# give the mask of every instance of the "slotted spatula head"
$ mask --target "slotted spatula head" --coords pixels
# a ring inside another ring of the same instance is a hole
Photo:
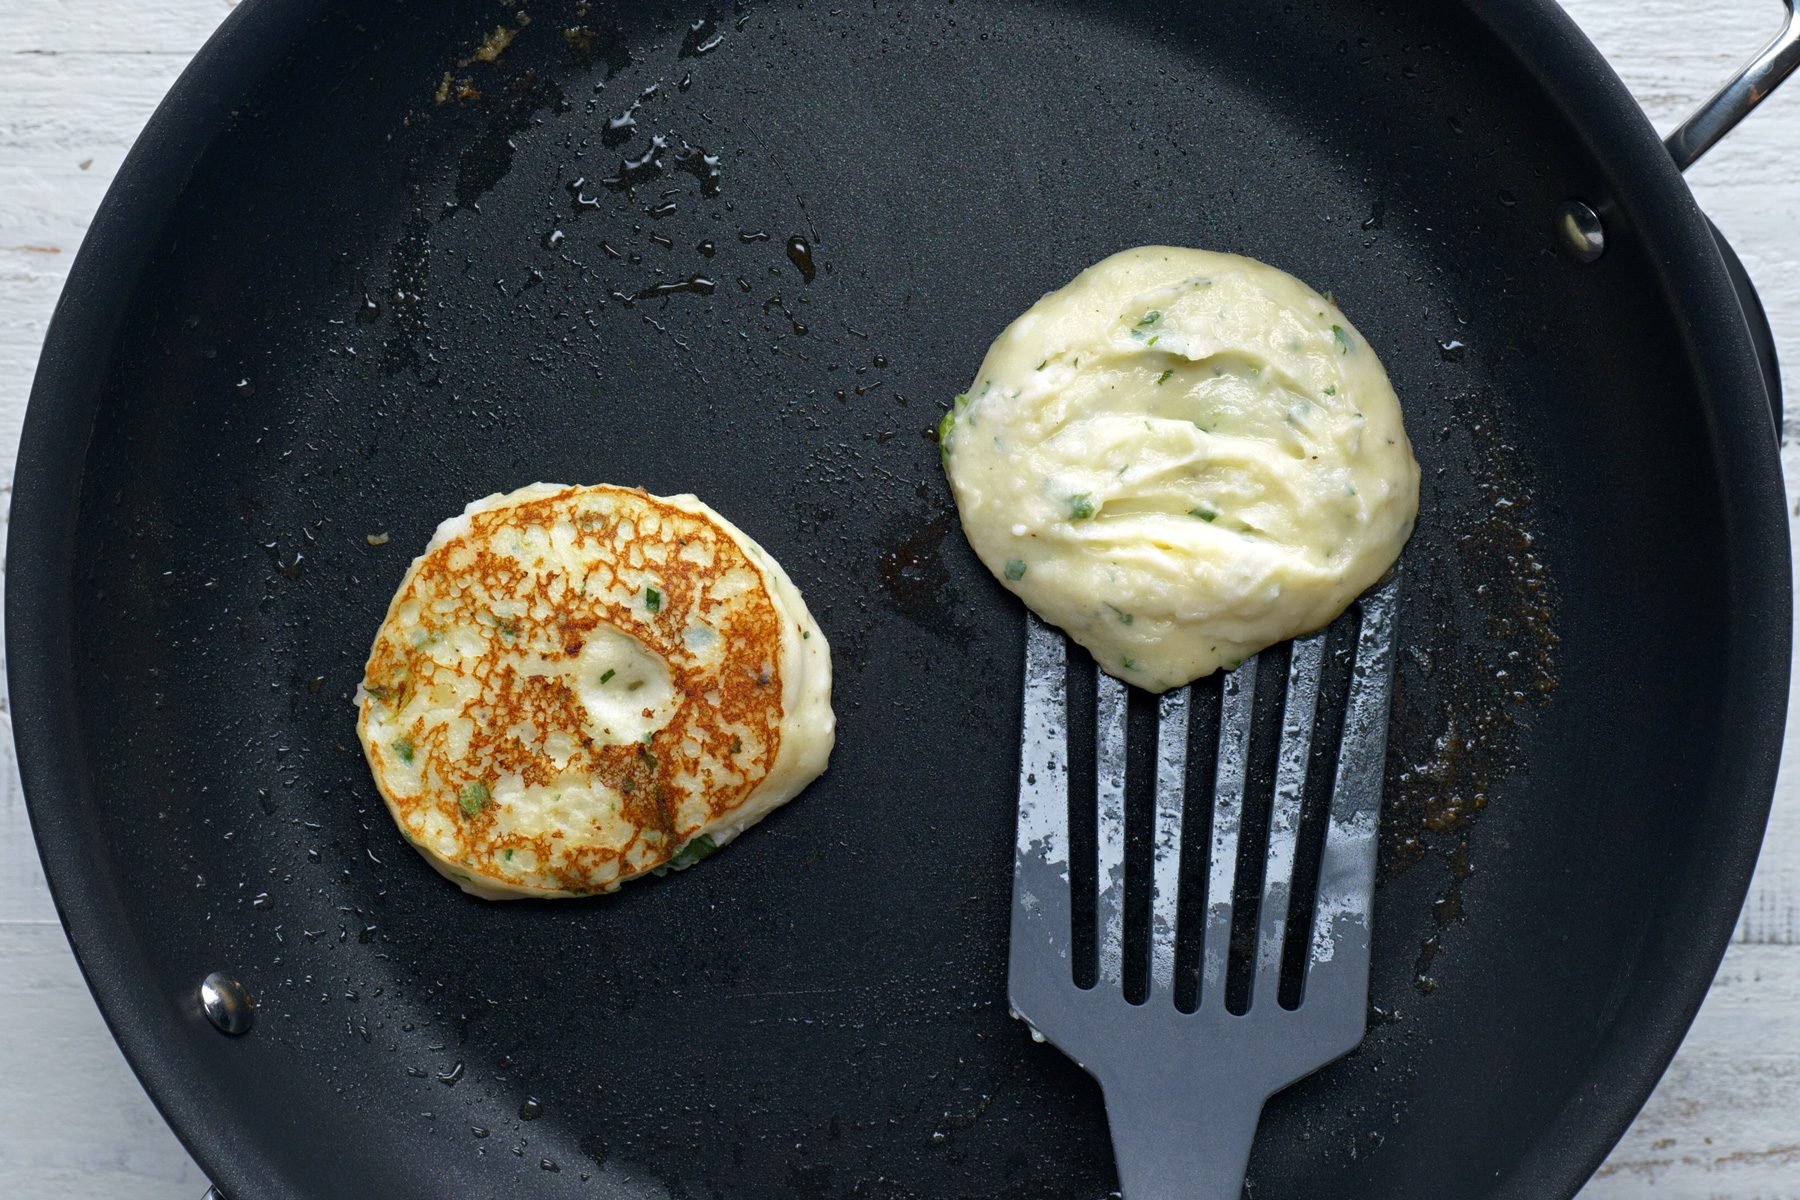
[[[1279,994],[1302,828],[1302,810],[1319,709],[1325,633],[1292,644],[1266,820],[1245,821],[1257,673],[1254,658],[1223,679],[1210,829],[1186,871],[1182,859],[1189,740],[1212,732],[1190,727],[1191,687],[1167,693],[1158,702],[1154,763],[1138,764],[1154,776],[1147,998],[1133,1004],[1126,987],[1127,688],[1107,675],[1097,675],[1094,736],[1095,870],[1093,986],[1078,985],[1075,880],[1087,873],[1072,869],[1068,649],[1062,634],[1028,615],[1021,764],[1009,978],[1013,1012],[1093,1074],[1103,1086],[1124,1200],[1237,1200],[1262,1106],[1271,1094],[1355,1048],[1364,1034],[1378,822],[1392,667],[1395,585],[1390,581],[1358,602],[1359,621],[1310,915],[1310,936],[1299,942],[1299,1004],[1285,1008]],[[1269,830],[1244,1003],[1226,1002],[1233,923],[1241,839],[1244,826]],[[1179,962],[1182,887],[1204,889],[1202,914],[1197,962]],[[1184,970],[1198,975],[1197,1007],[1177,1007],[1177,981]]]

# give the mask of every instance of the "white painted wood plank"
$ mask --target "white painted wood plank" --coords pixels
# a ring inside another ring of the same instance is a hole
[[[31,834],[16,771],[9,717],[0,717],[0,851],[12,868],[0,873],[0,924],[26,923],[55,924],[57,919]],[[4,1008],[0,1003],[0,1027],[5,1027]],[[5,1090],[4,1076],[0,1075],[0,1094]]]
[[[236,0],[15,0],[0,7],[0,47],[13,53],[50,54],[86,51],[114,55],[157,53],[187,58],[201,46],[219,21],[235,4]]]
[[[1623,1141],[1582,1194],[1582,1200],[1800,1200],[1800,1124],[1794,1104],[1800,1097],[1800,953],[1790,946],[1738,944],[1731,947],[1706,1004],[1675,1063]]]
[[[115,57],[91,54],[41,55],[0,55],[0,486],[9,488],[24,403],[48,321],[68,268],[93,213],[137,133],[186,62],[186,55]]]
[[[199,1200],[207,1184],[154,1111],[107,1033],[57,925],[0,923],[0,1010],[9,1033],[0,1042],[0,1192],[22,1200],[89,1200],[107,1196],[137,1200]]]
[[[0,463],[0,489],[9,481],[20,416],[48,316],[80,236],[129,143],[187,58],[231,7],[227,0],[0,0]],[[1800,926],[1800,737],[1791,738],[1775,818],[1739,934],[1698,1023],[1671,1072],[1583,1200],[1800,1200]],[[0,859],[16,867],[0,877],[0,1024],[32,1035],[0,1038],[0,1174],[8,1194],[61,1200],[97,1196],[197,1198],[205,1183],[150,1107],[107,1036],[53,919],[18,797],[5,730],[0,728]],[[1761,290],[1791,375],[1800,377],[1800,86],[1797,81],[1690,174],[1695,193],[1743,256]],[[1773,31],[1781,16],[1776,0],[1565,0],[1567,8],[1619,70],[1659,127],[1668,129]],[[1785,454],[1791,495],[1800,481],[1800,447]],[[1800,417],[1800,392],[1789,386],[1789,410]]]

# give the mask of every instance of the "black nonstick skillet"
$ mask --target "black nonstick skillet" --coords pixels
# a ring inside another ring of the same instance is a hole
[[[1099,1198],[1115,1184],[1097,1089],[1009,1018],[1004,995],[1022,615],[960,540],[930,432],[998,329],[1039,295],[1115,249],[1159,241],[1249,253],[1330,289],[1389,366],[1425,473],[1421,522],[1406,556],[1369,1033],[1362,1049],[1271,1103],[1250,1171],[1255,1197],[1542,1200],[1573,1195],[1651,1091],[1708,987],[1749,880],[1771,795],[1789,671],[1789,550],[1771,409],[1779,384],[1757,301],[1619,80],[1550,0],[1241,3],[765,2],[645,6],[530,0],[246,0],[182,77],[125,164],[73,268],[41,361],[15,479],[6,610],[13,715],[33,822],[60,911],[106,1020],[174,1129],[231,1200],[357,1197]],[[787,565],[835,645],[840,744],[824,780],[698,869],[585,902],[494,904],[463,897],[401,842],[357,753],[350,696],[389,594],[435,524],[474,497],[541,479],[699,492]]]

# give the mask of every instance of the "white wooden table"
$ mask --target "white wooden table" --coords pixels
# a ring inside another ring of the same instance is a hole
[[[70,260],[116,168],[152,109],[195,50],[230,9],[231,0],[0,0],[0,465],[0,488],[9,504],[14,449],[41,340]],[[1582,1195],[1587,1200],[1800,1200],[1800,737],[1790,736],[1773,824],[1737,935],[1698,1021],[1662,1084],[1611,1159]],[[43,1200],[198,1200],[206,1182],[155,1113],[104,1029],[57,923],[33,848],[5,730],[0,728],[0,1097],[0,1195]],[[1762,293],[1789,376],[1789,427],[1800,425],[1800,209],[1800,80],[1794,81],[1689,175],[1698,199],[1734,243]],[[1565,0],[1565,5],[1617,68],[1661,130],[1671,127],[1779,25],[1777,0]],[[1790,494],[1800,491],[1800,441],[1783,449]]]

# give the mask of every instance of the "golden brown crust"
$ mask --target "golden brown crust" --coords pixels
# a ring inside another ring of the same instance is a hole
[[[415,698],[429,699],[470,678],[478,685],[472,697],[393,726],[406,742],[406,772],[421,776],[415,790],[395,786],[397,741],[365,738],[372,768],[394,814],[415,842],[451,821],[458,850],[449,857],[474,874],[507,883],[499,857],[527,849],[536,857],[535,885],[570,892],[597,890],[666,863],[695,832],[731,814],[770,772],[782,744],[782,619],[759,564],[733,539],[702,516],[635,488],[597,487],[571,489],[471,515],[467,530],[432,548],[417,563],[395,598],[367,665],[362,717],[366,732],[374,704],[399,718]],[[666,665],[674,689],[667,720],[644,738],[613,742],[596,736],[592,716],[558,662],[578,660],[591,637],[604,628],[633,638]],[[503,780],[546,789],[576,776],[594,780],[618,796],[618,815],[590,839],[559,829],[536,835],[510,829],[493,794]],[[517,548],[551,533],[574,541],[557,561],[581,563],[580,579]],[[445,663],[434,647],[473,633],[483,640],[479,651]],[[723,650],[704,657],[688,644],[695,626],[716,631]],[[467,721],[467,748],[453,746],[451,713]],[[443,854],[442,835],[429,838]]]

